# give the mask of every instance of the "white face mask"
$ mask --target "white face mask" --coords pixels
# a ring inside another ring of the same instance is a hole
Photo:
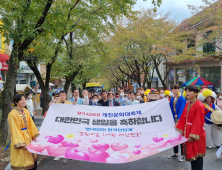
[[[98,99],[93,99],[92,101],[93,103],[97,103],[98,101]]]
[[[217,97],[220,99],[222,99],[222,96]]]
[[[29,95],[28,98],[31,99],[32,97],[32,95]]]
[[[111,101],[109,102],[113,101],[113,98],[108,98],[108,101]]]
[[[160,94],[160,97],[165,97],[165,94]]]
[[[124,95],[124,93],[120,93],[120,96],[123,97]]]
[[[141,96],[136,96],[136,99],[139,100],[141,99]]]

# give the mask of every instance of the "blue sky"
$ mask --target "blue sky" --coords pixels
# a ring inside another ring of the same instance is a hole
[[[163,0],[162,4],[160,8],[158,8],[158,11],[162,11],[163,15],[164,14],[168,12],[171,12],[171,16],[170,17],[171,19],[175,19],[176,21],[180,22],[187,18],[191,17],[192,15],[189,10],[187,6],[188,5],[193,5],[197,6],[205,4],[201,1],[203,0]],[[135,10],[139,10],[140,8],[141,7],[150,8],[152,7],[151,0],[144,1],[142,0],[137,0],[137,4],[134,7]]]

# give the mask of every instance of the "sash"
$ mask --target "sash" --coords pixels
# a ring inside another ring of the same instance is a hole
[[[212,112],[215,111],[214,109],[210,107],[206,104],[204,104],[205,108],[206,108]]]
[[[4,151],[6,151],[8,148],[11,142],[11,140],[6,147]],[[26,128],[22,128],[21,131],[26,130],[28,129]]]

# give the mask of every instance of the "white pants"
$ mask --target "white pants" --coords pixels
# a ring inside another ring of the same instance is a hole
[[[205,122],[204,126],[206,133],[206,147],[214,147],[219,146],[221,145],[221,141],[219,133],[219,130],[218,130],[216,125],[214,124],[206,124]]]

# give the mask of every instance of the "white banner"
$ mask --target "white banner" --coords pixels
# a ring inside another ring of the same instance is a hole
[[[163,151],[186,141],[187,139],[181,136],[174,128],[175,124],[173,118],[169,105],[169,101],[167,99],[136,105],[113,107],[90,106],[66,104],[52,104],[42,125],[40,131],[41,136],[37,138],[37,142],[32,142],[28,147],[30,152],[40,154],[60,157],[94,162],[111,163],[123,163],[138,160]]]

